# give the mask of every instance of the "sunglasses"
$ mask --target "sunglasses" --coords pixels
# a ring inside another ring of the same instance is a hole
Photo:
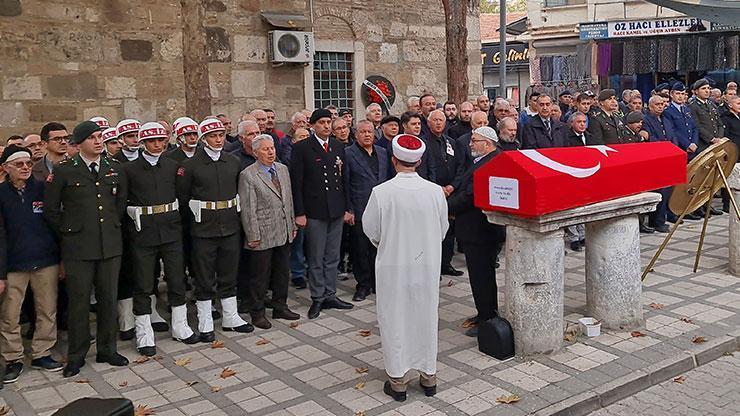
[[[31,161],[20,161],[16,162],[10,163],[10,165],[18,169],[20,169],[24,167],[28,167],[29,168],[33,167],[34,163]]]

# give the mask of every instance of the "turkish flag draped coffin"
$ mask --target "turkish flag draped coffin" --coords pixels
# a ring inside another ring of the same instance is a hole
[[[533,217],[545,214],[654,190],[686,182],[686,153],[669,142],[553,148],[531,150],[505,151],[477,170],[474,177],[475,205],[483,210],[505,212],[524,217]]]

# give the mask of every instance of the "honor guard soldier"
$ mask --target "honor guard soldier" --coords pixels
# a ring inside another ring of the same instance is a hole
[[[116,127],[118,140],[121,140],[123,146],[120,153],[115,158],[119,161],[124,163],[130,161],[136,160],[140,154],[138,133],[140,128],[140,125],[139,121],[132,119],[124,119],[119,122]]]
[[[89,120],[95,123],[104,130],[112,127],[110,126],[109,120],[104,117],[100,116],[95,116],[97,117],[93,117]]]
[[[617,113],[618,109],[618,104],[615,91],[612,89],[605,89],[600,92],[598,96],[598,105],[600,106],[589,115],[587,128],[592,137],[594,144],[617,144],[624,143],[624,125]]]
[[[198,125],[195,121],[188,117],[179,117],[173,124],[173,134],[175,135],[178,146],[165,154],[165,156],[172,158],[178,162],[181,163],[193,157],[198,147],[199,142],[198,133]]]
[[[139,131],[139,139],[144,147],[140,158],[122,166],[122,188],[127,200],[126,214],[132,221],[126,221],[128,240],[133,268],[133,304],[137,349],[144,356],[155,356],[156,350],[151,315],[156,304],[151,302],[156,264],[161,257],[163,261],[168,291],[168,300],[172,309],[172,337],[192,345],[200,340],[188,326],[185,287],[184,263],[182,249],[182,230],[176,191],[176,177],[179,165],[175,160],[161,157],[168,140],[168,135],[162,124],[150,122],[143,125]]]
[[[239,162],[235,157],[223,151],[225,140],[225,128],[217,118],[207,118],[198,125],[198,136],[205,144],[193,157],[183,162],[177,173],[177,185],[179,200],[187,214],[192,242],[192,260],[196,282],[195,293],[201,342],[212,342],[215,338],[212,311],[212,302],[218,295],[222,308],[222,327],[223,331],[252,332],[255,328],[238,315],[236,296],[236,286],[240,249],[240,210],[237,189],[239,173]]]
[[[113,157],[117,155],[120,151],[122,147],[121,143],[117,137],[116,128],[106,128],[102,133],[103,142],[105,147],[105,155],[109,157]]]
[[[100,127],[92,121],[85,121],[76,126],[73,133],[73,142],[79,146],[79,154],[57,166],[47,181],[51,182],[45,193],[44,216],[59,235],[69,297],[69,340],[67,364],[63,372],[64,377],[76,376],[85,362],[85,358],[90,346],[89,309],[88,300],[94,287],[97,299],[96,361],[109,363],[114,366],[126,366],[129,360],[117,353],[116,340],[116,307],[118,276],[122,253],[121,222],[125,202],[120,193],[119,164],[111,158],[101,157],[103,146]]]

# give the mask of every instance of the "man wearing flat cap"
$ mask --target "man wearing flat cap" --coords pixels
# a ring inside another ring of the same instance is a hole
[[[305,238],[309,285],[312,301],[308,314],[309,320],[318,317],[322,309],[351,309],[353,305],[336,297],[336,285],[340,255],[340,245],[344,221],[353,224],[354,219],[349,210],[349,200],[343,181],[345,158],[345,150],[343,145],[331,135],[332,114],[327,109],[316,109],[310,117],[313,133],[309,138],[295,144],[292,151],[290,172],[293,195],[294,210],[297,227],[305,229]]]
[[[624,129],[624,124],[620,117],[617,115],[618,107],[615,91],[612,89],[605,89],[600,92],[598,96],[598,103],[599,107],[589,115],[588,124],[588,130],[591,134],[594,144],[617,144],[624,143],[624,139],[623,135]]]
[[[374,187],[362,217],[364,233],[377,249],[377,258],[375,263],[377,312],[385,369],[389,379],[384,386],[384,392],[397,401],[406,401],[407,384],[411,381],[411,370],[419,370],[420,384],[426,396],[434,396],[436,391],[439,284],[438,275],[441,265],[441,243],[449,227],[447,204],[444,192],[440,186],[421,178],[415,171],[426,148],[424,141],[410,134],[402,134],[395,137],[392,144],[393,153],[392,162],[397,173],[394,178]]]
[[[79,146],[79,154],[59,164],[47,180],[50,184],[45,191],[44,216],[58,235],[61,242],[61,254],[66,276],[69,299],[69,340],[67,364],[62,375],[69,377],[76,375],[84,364],[90,346],[89,311],[88,299],[94,287],[97,301],[96,361],[116,366],[126,366],[129,360],[117,353],[116,339],[117,321],[116,305],[118,278],[122,252],[121,219],[125,205],[125,200],[120,193],[119,163],[108,157],[100,157],[104,147],[101,134],[102,128],[92,121],[86,121],[77,125],[73,132],[73,142]]]

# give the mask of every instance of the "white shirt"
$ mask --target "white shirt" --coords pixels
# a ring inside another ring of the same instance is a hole
[[[90,160],[86,158],[80,153],[80,157],[85,164],[89,171],[91,163],[95,162],[96,164],[96,172],[99,172],[100,164],[100,156],[93,160]]]
[[[321,139],[319,136],[315,136],[317,140],[322,148],[326,148],[325,145],[325,143],[328,147],[329,139],[328,137],[326,140]]]
[[[219,160],[221,152],[221,150],[214,150],[209,147],[208,145],[204,146],[204,149],[207,155],[214,161],[215,161]]]
[[[124,148],[121,149],[121,150],[126,158],[130,161],[133,161],[139,158],[139,153],[138,149],[133,151],[128,150]]]
[[[195,150],[191,151],[185,150],[183,148],[183,153],[187,156],[185,157],[192,158],[194,156],[195,152]]]
[[[155,166],[158,162],[159,159],[161,155],[154,156],[146,152],[142,152],[143,157],[151,166]]]

